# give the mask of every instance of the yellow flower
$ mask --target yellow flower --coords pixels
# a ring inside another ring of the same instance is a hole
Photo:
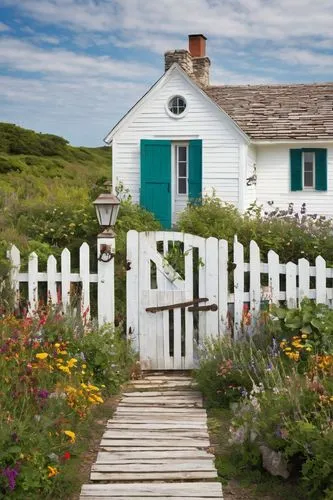
[[[304,339],[305,339],[309,336],[306,334],[302,334],[301,338]]]
[[[64,372],[65,373],[69,374],[71,373],[69,367],[67,366],[61,365],[57,365],[58,369]]]
[[[59,351],[59,355],[60,354],[64,355],[68,353],[67,352],[66,350],[63,350]]]
[[[42,360],[46,359],[48,357],[48,353],[43,352],[45,353],[40,353],[36,354],[36,358]]]
[[[64,433],[65,435],[69,437],[72,443],[74,443],[76,438],[76,436],[74,432],[69,430],[65,430]]]
[[[60,346],[60,343],[56,343],[53,345],[57,348],[61,347]]]
[[[67,362],[67,366],[70,368],[72,368],[77,363],[77,359],[73,358],[72,358]]]
[[[82,367],[84,370],[86,368],[86,364],[83,364]]]
[[[306,349],[305,350],[309,352],[313,351],[312,350],[312,347],[306,347]]]
[[[95,395],[93,396],[95,400],[97,403],[102,403],[100,404],[104,403],[104,402],[103,398],[97,395]]]
[[[89,384],[88,389],[92,391],[99,391],[99,388],[93,385]]]
[[[286,351],[291,351],[291,348],[290,347],[286,347],[285,350]]]
[[[56,476],[59,472],[56,467],[48,466],[49,473],[48,476],[50,478]]]

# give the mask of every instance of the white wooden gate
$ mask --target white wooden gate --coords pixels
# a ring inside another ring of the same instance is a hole
[[[195,348],[202,339],[202,334],[216,336],[219,331],[218,293],[219,289],[218,276],[219,259],[218,240],[214,238],[205,239],[200,237],[176,232],[149,232],[141,233],[130,231],[127,237],[127,257],[128,261],[127,290],[127,331],[140,355],[141,364],[144,369],[190,369],[194,367]],[[166,261],[172,260],[172,255],[176,255],[178,271]],[[210,306],[212,310],[199,310]],[[221,251],[220,259],[226,258]]]

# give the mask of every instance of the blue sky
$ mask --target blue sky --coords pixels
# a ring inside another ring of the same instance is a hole
[[[0,121],[12,122],[38,131],[59,134],[75,145],[101,146],[103,138],[119,119],[163,73],[163,55],[166,50],[187,47],[187,34],[192,33],[203,33],[208,37],[207,50],[212,61],[211,82],[217,84],[232,84],[333,81],[333,0],[206,0],[0,0]]]

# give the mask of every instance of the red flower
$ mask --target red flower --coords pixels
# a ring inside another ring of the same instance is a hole
[[[70,453],[68,451],[64,453],[62,457],[63,460],[65,461],[70,459],[71,457]]]

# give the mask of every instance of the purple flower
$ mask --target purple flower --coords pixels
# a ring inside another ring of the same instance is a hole
[[[16,479],[19,473],[18,468],[16,465],[14,468],[8,467],[2,470],[2,475],[6,478],[7,478],[9,488],[12,492],[15,489],[16,485]]]
[[[45,389],[40,389],[37,394],[39,398],[43,399],[47,399],[49,395],[49,392]]]

